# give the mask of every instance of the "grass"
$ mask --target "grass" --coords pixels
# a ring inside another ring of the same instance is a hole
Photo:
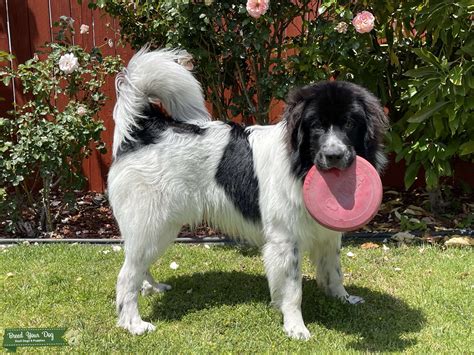
[[[172,353],[231,352],[235,353],[262,352],[332,352],[336,351],[415,352],[468,352],[474,350],[473,327],[474,258],[472,249],[442,249],[430,246],[364,250],[354,245],[344,247],[342,254],[347,290],[351,293],[365,297],[366,304],[354,306],[342,304],[323,295],[317,288],[308,261],[304,265],[303,316],[313,336],[308,342],[290,340],[283,334],[280,313],[269,306],[269,295],[260,254],[254,249],[214,246],[207,248],[201,245],[174,245],[151,270],[159,280],[172,285],[173,289],[167,293],[140,299],[141,316],[157,325],[157,331],[146,335],[135,337],[115,327],[114,288],[116,276],[123,260],[123,251],[115,252],[106,246],[71,245],[27,246],[21,245],[0,252],[0,336],[4,328],[23,327],[67,327],[75,348],[18,348],[18,351],[48,352],[74,350],[82,353],[105,352],[155,352]],[[173,260],[180,265],[176,271],[168,266]],[[346,254],[351,250],[356,256],[349,258]]]

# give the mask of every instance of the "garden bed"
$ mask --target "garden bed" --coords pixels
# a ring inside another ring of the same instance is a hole
[[[462,230],[470,230],[474,228],[474,193],[458,188],[444,189],[445,200],[451,202],[449,209],[443,214],[434,214],[429,211],[429,201],[428,196],[422,189],[405,192],[401,192],[385,188],[383,201],[380,211],[371,222],[358,232],[391,234],[403,231],[415,231],[422,235],[428,235],[443,234],[443,231]],[[23,216],[24,220],[20,229],[23,233],[6,232],[6,221],[1,222],[0,238],[45,238],[68,239],[120,239],[120,233],[105,195],[91,192],[86,193],[77,191],[75,196],[76,201],[72,208],[61,202],[60,196],[55,196],[52,205],[52,214],[55,218],[55,230],[51,233],[40,232],[37,227],[38,223],[35,219],[33,213],[26,212]],[[205,225],[202,225],[193,230],[186,226],[182,228],[179,238],[221,237],[221,233]]]

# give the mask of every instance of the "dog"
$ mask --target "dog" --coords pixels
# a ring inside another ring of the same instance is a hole
[[[362,156],[380,171],[386,162],[383,152],[383,135],[387,128],[387,118],[377,98],[365,89],[352,83],[340,81],[321,82],[295,89],[288,95],[282,120],[276,125],[243,127],[237,124],[212,121],[206,108],[201,86],[190,72],[178,63],[189,55],[181,51],[141,49],[130,61],[127,67],[116,78],[117,100],[114,110],[115,127],[113,149],[113,161],[108,178],[109,199],[125,243],[125,261],[119,273],[116,288],[116,303],[119,325],[133,334],[141,334],[156,329],[153,325],[142,320],[138,312],[137,299],[142,286],[144,293],[161,292],[172,288],[154,280],[148,268],[175,239],[184,224],[195,225],[204,221],[231,236],[237,237],[261,248],[272,302],[283,314],[283,329],[290,338],[309,339],[310,333],[304,324],[301,311],[302,291],[301,261],[303,253],[308,253],[317,273],[317,283],[327,294],[352,304],[363,302],[362,298],[348,294],[344,288],[340,260],[341,233],[324,228],[310,216],[304,205],[302,189],[304,177],[313,165],[323,170],[333,168],[344,169],[351,165],[356,155]],[[159,103],[168,115],[155,108]]]

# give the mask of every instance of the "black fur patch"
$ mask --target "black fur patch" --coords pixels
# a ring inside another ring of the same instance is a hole
[[[224,188],[226,193],[235,206],[242,214],[246,218],[254,222],[259,222],[261,219],[261,214],[259,206],[259,186],[254,167],[252,150],[248,140],[248,134],[242,126],[233,123],[230,133],[230,139],[228,144],[225,149],[217,170],[215,178],[218,185]]]
[[[293,280],[297,281],[299,279],[300,275],[299,255],[299,250],[295,243],[295,245],[293,249],[293,259],[292,272],[291,276]]]
[[[136,140],[132,141],[127,140],[123,142],[118,151],[117,158],[127,153],[136,151],[142,147],[152,144],[158,143],[160,137],[164,131],[171,129],[178,134],[195,134],[202,135],[206,130],[196,125],[178,122],[168,117],[160,110],[151,105],[143,114],[147,118],[137,118],[136,121],[139,127],[134,127],[131,136]]]

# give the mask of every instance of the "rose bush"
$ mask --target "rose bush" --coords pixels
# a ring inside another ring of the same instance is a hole
[[[388,135],[388,149],[395,154],[397,161],[404,159],[407,167],[405,177],[406,188],[412,186],[422,168],[425,172],[425,183],[432,196],[439,196],[439,189],[444,177],[452,176],[454,159],[474,160],[474,144],[473,83],[471,79],[474,73],[473,56],[474,35],[472,30],[474,9],[467,1],[418,2],[376,1],[370,2],[370,9],[363,2],[341,1],[323,1],[317,19],[308,21],[308,39],[298,40],[297,45],[301,54],[299,58],[289,58],[295,71],[306,81],[321,80],[321,75],[313,68],[323,68],[326,77],[353,81],[367,87],[379,97],[388,110],[392,127]],[[433,198],[432,205],[435,210],[442,202]],[[346,30],[340,23],[350,21],[353,25]],[[365,10],[371,13],[358,18]]]
[[[194,73],[203,85],[207,100],[211,102],[216,116],[223,120],[231,120],[239,115],[246,124],[258,123],[263,124],[269,123],[269,116],[274,104],[273,98],[282,99],[291,87],[298,83],[298,77],[292,73],[287,65],[287,56],[298,56],[294,49],[293,23],[301,17],[310,17],[315,15],[315,9],[310,6],[313,0],[303,0],[298,2],[287,0],[241,0],[237,1],[225,0],[208,2],[200,1],[182,1],[170,0],[158,2],[130,2],[114,0],[88,1],[91,8],[101,8],[120,19],[122,40],[129,42],[135,49],[149,43],[154,47],[172,46],[185,48],[195,59]]]
[[[102,57],[98,49],[94,47],[90,53],[78,46],[71,45],[70,40],[73,33],[72,19],[62,17],[59,24],[58,41],[46,45],[43,55],[38,55],[22,64],[15,70],[3,67],[0,74],[5,85],[16,78],[21,83],[25,97],[29,99],[25,104],[14,107],[8,116],[0,119],[0,193],[4,198],[0,200],[0,220],[9,222],[6,227],[22,232],[31,237],[41,232],[51,232],[55,217],[50,214],[51,190],[58,187],[68,196],[67,192],[81,187],[84,181],[81,166],[83,159],[88,156],[93,148],[103,151],[104,147],[100,135],[104,128],[103,123],[94,118],[105,102],[105,96],[100,90],[107,76],[116,73],[121,66],[119,57]],[[28,221],[22,220],[25,215],[29,217]]]
[[[474,126],[472,110],[473,44],[473,7],[468,0],[426,1],[416,0],[403,2],[392,0],[356,1],[345,0],[305,1],[275,0],[268,2],[251,0],[191,1],[166,0],[161,2],[109,0],[90,0],[89,5],[94,8],[100,7],[120,19],[122,39],[136,48],[149,42],[156,46],[177,46],[186,48],[195,58],[195,73],[204,86],[208,100],[212,103],[218,117],[228,120],[242,114],[245,123],[267,123],[273,97],[283,98],[291,86],[332,78],[353,81],[366,87],[377,95],[388,110],[393,127],[388,136],[389,148],[399,160],[403,159],[407,165],[405,181],[407,189],[413,184],[421,168],[425,169],[426,183],[430,190],[436,190],[443,176],[452,176],[454,158],[474,160]],[[299,31],[294,31],[297,22]]]

